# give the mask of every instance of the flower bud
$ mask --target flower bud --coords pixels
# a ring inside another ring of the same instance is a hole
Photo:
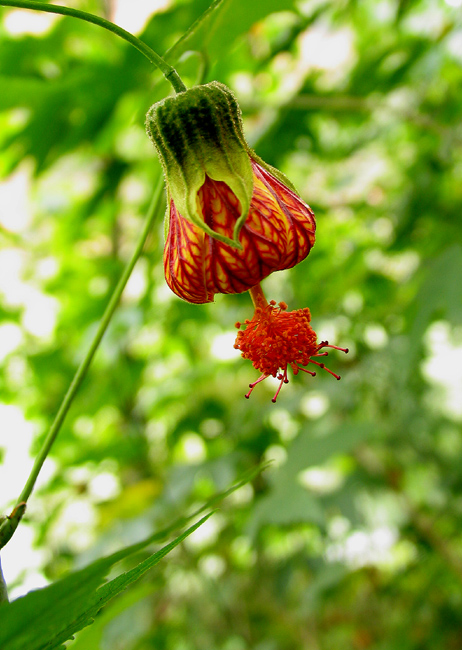
[[[146,123],[147,132],[155,147],[163,166],[167,182],[168,194],[180,214],[213,237],[235,248],[241,248],[238,238],[239,232],[248,214],[253,188],[252,172],[247,145],[244,139],[240,109],[232,92],[221,83],[214,82],[204,85],[196,86],[186,91],[165,99],[153,105],[147,114]],[[197,199],[199,191],[207,178],[226,183],[239,202],[239,214],[229,236],[221,234],[204,222]]]

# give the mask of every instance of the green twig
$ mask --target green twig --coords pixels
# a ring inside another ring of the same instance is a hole
[[[7,587],[3,576],[1,564],[1,558],[0,561],[0,605],[5,602],[9,602],[8,596]]]
[[[163,187],[163,180],[161,176],[156,189],[148,213],[145,224],[138,241],[135,250],[122,275],[110,299],[92,342],[74,377],[48,433],[36,458],[33,467],[18,501],[18,505],[10,516],[4,519],[0,526],[0,548],[6,544],[12,536],[25,510],[26,503],[33,489],[42,466],[59,432],[75,396],[85,377],[89,367],[118,304],[124,289],[135,265],[141,253],[158,211]]]
[[[27,504],[21,501],[18,504],[9,515],[0,519],[0,549],[6,545],[13,535],[26,510]]]
[[[146,44],[128,31],[101,17],[82,11],[68,7],[47,4],[42,2],[37,2],[33,0],[0,0],[0,6],[14,7],[35,10],[73,17],[99,26],[115,34],[128,42],[141,52],[150,62],[158,67],[166,78],[171,84],[176,92],[182,92],[187,89],[175,69]]]

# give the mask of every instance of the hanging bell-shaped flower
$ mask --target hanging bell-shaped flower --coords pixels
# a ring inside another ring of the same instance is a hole
[[[244,138],[240,108],[232,92],[223,84],[214,82],[191,89],[153,105],[147,115],[147,131],[161,159],[167,182],[167,216],[164,261],[166,281],[178,296],[192,303],[212,302],[215,293],[240,293],[250,289],[274,271],[292,267],[307,256],[315,241],[315,218],[309,206],[301,200],[289,180],[281,172],[263,162],[249,147]]]

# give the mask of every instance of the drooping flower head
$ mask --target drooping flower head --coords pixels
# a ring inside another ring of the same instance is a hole
[[[290,268],[305,259],[315,241],[315,221],[313,212],[300,198],[288,179],[280,172],[266,164],[248,147],[243,134],[240,110],[232,92],[221,83],[213,82],[166,99],[152,106],[147,117],[147,129],[161,159],[166,176],[168,200],[164,257],[165,278],[169,286],[180,297],[192,303],[204,303],[213,301],[215,293],[240,293],[250,289],[274,271]]]
[[[164,268],[167,284],[180,298],[193,303],[212,302],[216,293],[238,293],[249,291],[255,306],[254,316],[237,335],[235,346],[262,374],[250,387],[246,397],[250,396],[254,387],[269,376],[277,377],[281,382],[273,399],[275,403],[283,384],[288,382],[288,366],[296,375],[300,371],[313,375],[305,366],[313,364],[340,378],[316,359],[327,355],[326,347],[346,351],[323,341],[318,344],[316,334],[310,324],[311,317],[308,308],[288,312],[286,303],[266,302],[259,283],[274,271],[291,268],[306,258],[315,242],[315,219],[312,210],[299,196],[289,180],[278,170],[268,165],[251,150],[244,138],[240,108],[232,92],[223,84],[213,82],[192,88],[153,105],[147,114],[146,127],[163,166],[167,187],[166,239],[164,251]]]
[[[239,330],[234,347],[240,350],[243,358],[251,360],[254,367],[262,373],[258,379],[249,385],[250,389],[246,395],[248,399],[254,387],[269,376],[277,377],[281,382],[272,401],[275,402],[284,383],[288,383],[288,367],[290,366],[295,376],[302,371],[315,377],[316,372],[304,368],[311,364],[325,370],[339,380],[340,376],[328,369],[323,362],[315,360],[328,355],[326,348],[336,349],[347,353],[348,349],[330,345],[327,340],[317,344],[317,335],[310,325],[311,317],[310,310],[306,308],[287,312],[287,303],[281,302],[277,305],[274,300],[267,303],[260,287],[254,287],[251,292],[256,306],[253,318],[244,322],[244,330],[240,330],[242,324],[237,321],[236,326]]]

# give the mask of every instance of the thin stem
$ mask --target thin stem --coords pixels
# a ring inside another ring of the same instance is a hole
[[[7,586],[4,579],[2,571],[1,562],[1,558],[0,560],[0,605],[5,602],[9,601],[8,597]]]
[[[267,307],[268,303],[262,289],[260,283],[248,290],[250,295],[255,309],[260,306],[261,307]]]
[[[46,438],[37,456],[32,470],[17,503],[27,502],[42,466],[58,434],[75,396],[84,378],[117,306],[127,282],[140,255],[157,213],[157,209],[162,195],[163,180],[161,176],[153,197],[148,213],[145,224],[138,241],[135,250],[122,275],[110,299],[93,340],[85,357],[81,363],[63,400]]]
[[[141,52],[150,62],[158,67],[177,93],[185,91],[187,89],[175,69],[171,66],[146,44],[134,35],[111,22],[103,18],[83,11],[68,7],[48,4],[32,0],[0,0],[0,6],[14,7],[41,11],[68,16],[83,20],[97,25],[115,34],[128,42]]]

